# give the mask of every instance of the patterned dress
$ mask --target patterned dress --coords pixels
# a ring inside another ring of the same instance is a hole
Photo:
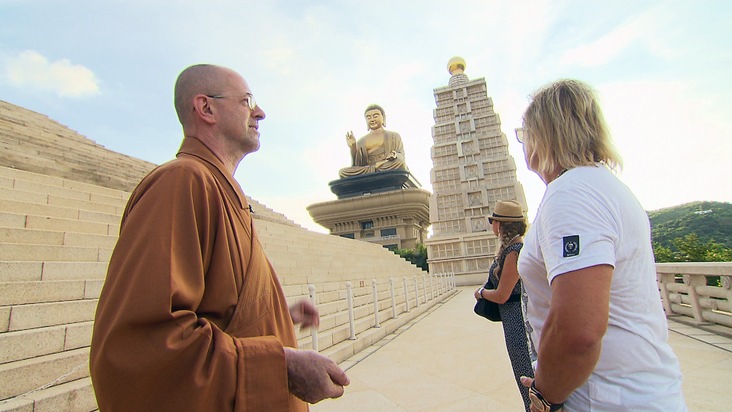
[[[520,381],[521,376],[534,377],[532,366],[527,332],[522,309],[523,300],[522,282],[520,278],[512,291],[512,296],[521,295],[522,299],[509,301],[499,305],[499,309],[503,326],[507,351],[510,359],[515,379],[524,402],[526,411],[529,411],[528,389],[523,386]],[[507,255],[512,252],[520,253],[523,243],[514,243],[505,248],[500,257],[494,261],[489,270],[489,276],[494,285],[498,285],[500,279],[496,274],[496,270],[500,265],[502,273],[503,264]]]

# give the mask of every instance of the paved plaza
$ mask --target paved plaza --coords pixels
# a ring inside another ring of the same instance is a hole
[[[463,287],[455,295],[372,346],[341,364],[352,381],[342,398],[324,401],[310,407],[312,412],[350,411],[521,411],[523,407],[513,377],[505,347],[501,325],[487,321],[473,314],[473,288]],[[669,320],[669,339],[680,361],[684,378],[684,391],[690,411],[728,411],[732,402],[732,393],[729,382],[732,377],[732,339],[707,332]]]

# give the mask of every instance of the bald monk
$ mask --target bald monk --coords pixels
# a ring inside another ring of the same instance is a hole
[[[395,132],[386,130],[385,112],[381,106],[373,104],[367,107],[364,114],[369,132],[357,141],[354,136],[352,131],[347,132],[346,139],[351,155],[352,163],[351,167],[342,168],[338,173],[341,178],[389,170],[408,170],[405,162],[404,149],[400,135]]]
[[[259,149],[259,122],[265,118],[246,81],[233,70],[211,65],[196,65],[183,70],[175,84],[175,107],[185,135],[176,159],[157,168],[144,178],[132,194],[123,215],[118,243],[113,253],[97,309],[91,346],[91,375],[100,411],[307,411],[309,403],[342,395],[349,379],[333,361],[311,350],[298,350],[294,324],[304,327],[319,326],[318,310],[306,299],[289,307],[277,277],[260,244],[245,195],[233,175],[243,157]]]

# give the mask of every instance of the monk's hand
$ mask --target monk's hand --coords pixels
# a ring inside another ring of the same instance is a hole
[[[346,140],[349,147],[354,147],[356,143],[356,140],[352,131],[348,131],[346,134]]]
[[[386,157],[386,160],[395,160],[397,158],[397,154],[396,151],[391,151],[389,155],[389,156]]]
[[[319,327],[319,314],[318,310],[310,300],[304,299],[288,307],[294,324],[300,324],[300,328]]]
[[[344,389],[350,382],[344,371],[332,360],[312,350],[301,350],[284,347],[287,366],[289,391],[307,403],[316,403],[326,398],[336,398],[343,395]]]

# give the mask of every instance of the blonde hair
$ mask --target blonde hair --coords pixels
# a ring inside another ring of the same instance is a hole
[[[499,244],[496,250],[496,258],[498,258],[504,250],[516,236],[521,236],[525,235],[527,228],[526,220],[514,222],[499,221]]]
[[[612,143],[611,137],[594,91],[586,84],[576,80],[562,79],[538,89],[523,116],[524,126],[529,133],[524,143],[528,159],[536,156],[538,173],[550,173],[558,166],[563,169],[603,163],[613,170],[622,169],[622,160]]]

